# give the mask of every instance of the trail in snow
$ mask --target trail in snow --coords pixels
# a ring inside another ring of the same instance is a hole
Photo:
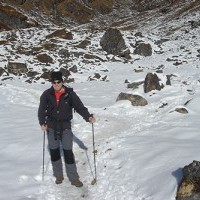
[[[162,91],[149,93],[145,97],[149,99],[150,104],[145,107],[132,107],[129,101],[114,102],[120,89],[125,90],[123,84],[119,83],[112,83],[109,87],[106,82],[101,84],[103,91],[103,97],[101,97],[102,91],[97,89],[100,84],[95,82],[91,88],[90,83],[86,83],[74,86],[77,92],[86,103],[95,115],[97,122],[94,126],[95,134],[95,141],[97,153],[96,159],[97,163],[97,184],[93,186],[90,184],[93,178],[94,168],[93,163],[92,130],[91,124],[86,123],[79,115],[75,113],[73,122],[74,144],[74,149],[79,175],[85,186],[82,190],[71,185],[66,177],[63,185],[56,185],[52,176],[52,170],[46,145],[45,164],[46,170],[44,183],[41,180],[42,158],[42,133],[39,128],[37,120],[37,109],[41,92],[49,86],[44,86],[32,85],[30,89],[21,84],[14,85],[10,83],[0,85],[2,97],[0,103],[2,105],[2,114],[1,112],[3,134],[1,134],[4,141],[0,150],[2,163],[7,163],[6,159],[10,159],[10,164],[5,167],[13,173],[4,177],[11,180],[14,176],[15,181],[8,181],[5,186],[20,191],[17,200],[39,200],[82,199],[81,194],[87,194],[87,200],[92,200],[96,199],[103,200],[117,199],[140,200],[159,200],[161,199],[172,200],[176,191],[177,183],[179,182],[181,175],[179,168],[191,160],[191,155],[195,155],[192,159],[198,159],[198,142],[196,139],[198,132],[196,128],[192,128],[192,124],[198,126],[198,120],[196,117],[194,107],[198,107],[198,83],[195,79],[195,75],[191,75],[191,79],[194,78],[193,82],[197,83],[194,89],[196,96],[189,96],[187,90],[188,86],[184,84],[180,88],[181,82],[178,80],[173,86],[165,87]],[[187,105],[191,113],[190,115],[181,115],[174,112],[170,114],[168,113],[176,107],[182,105],[191,98],[196,98],[195,103]],[[159,108],[165,101],[170,105],[163,108]],[[13,156],[13,149],[15,149],[15,154],[18,158],[17,162]],[[183,154],[185,148],[189,149],[188,153]],[[7,129],[9,129],[10,137],[7,137]],[[6,195],[11,199],[13,198],[12,194]],[[149,183],[154,183],[153,187],[149,187]],[[103,103],[98,101],[99,96]],[[184,144],[186,139],[188,144]],[[163,176],[166,180],[161,180]],[[124,80],[123,76],[120,81]],[[113,87],[118,84],[116,88]],[[141,88],[138,93],[140,94]]]
[[[74,119],[74,151],[77,162],[78,169],[81,179],[85,185],[82,189],[71,186],[65,175],[65,181],[60,185],[56,185],[52,176],[52,170],[47,148],[46,146],[45,165],[46,168],[45,173],[45,182],[41,182],[41,167],[38,175],[34,174],[33,178],[39,186],[39,191],[37,195],[29,195],[29,199],[51,200],[70,199],[81,199],[83,195],[89,199],[95,199],[95,190],[101,191],[102,183],[108,186],[108,193],[106,198],[113,195],[113,190],[112,181],[109,177],[105,177],[105,173],[103,169],[101,172],[102,167],[105,168],[109,166],[113,166],[113,170],[117,169],[119,163],[111,162],[108,155],[112,147],[117,145],[117,144],[114,138],[123,138],[128,130],[124,130],[122,124],[128,127],[131,121],[119,116],[122,111],[130,108],[130,103],[121,104],[119,103],[114,106],[103,110],[100,108],[93,109],[95,113],[99,113],[96,116],[98,120],[94,126],[97,152],[97,185],[91,186],[91,182],[94,177],[93,155],[92,142],[92,132],[91,125],[86,123],[81,117],[75,114]],[[39,96],[41,92],[35,89],[31,89],[29,90],[19,86],[15,86],[8,84],[5,86],[1,86],[8,91],[3,90],[3,94],[12,105],[25,106],[28,108],[35,108],[38,106]],[[30,176],[25,174],[19,177],[19,181],[21,185],[30,182]],[[121,190],[117,186],[116,193],[122,193],[127,192],[124,186],[120,186]],[[102,188],[103,196],[99,196],[99,200],[104,198],[104,188]],[[110,109],[114,110],[114,112],[110,114]],[[126,112],[125,115],[130,115],[131,113]],[[39,156],[41,159],[42,152],[40,151],[41,155]],[[129,129],[133,129],[131,125]]]

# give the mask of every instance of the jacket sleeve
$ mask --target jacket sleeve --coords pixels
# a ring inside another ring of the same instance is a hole
[[[39,124],[42,125],[46,124],[46,118],[47,104],[47,99],[45,93],[45,92],[41,95],[40,100],[38,111],[38,116]]]
[[[89,121],[89,117],[93,116],[91,115],[93,114],[90,114],[88,110],[84,105],[78,96],[75,92],[72,92],[71,96],[72,100],[72,106],[78,114],[80,114],[85,120],[86,121],[88,122]]]

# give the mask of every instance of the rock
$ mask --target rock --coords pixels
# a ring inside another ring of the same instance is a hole
[[[164,6],[166,6],[172,3],[173,1],[170,3],[170,1],[162,0],[150,0],[152,1],[147,0],[144,0],[140,1],[136,1],[136,2],[134,5],[132,2],[132,7],[130,8],[136,10],[140,12],[149,10],[157,8]]]
[[[144,83],[144,81],[139,81],[141,82],[136,82],[128,84],[127,87],[128,88],[132,88],[133,90],[138,88],[140,85]]]
[[[130,50],[126,48],[125,42],[120,31],[117,29],[109,28],[105,33],[101,39],[100,42],[100,44],[103,50],[109,53],[109,54],[118,55],[122,57],[127,57],[127,59],[130,55]]]
[[[152,54],[152,48],[150,44],[140,43],[138,44],[137,44],[135,49],[134,52],[134,53],[139,55],[147,57],[145,56],[151,56]]]
[[[175,111],[183,114],[187,114],[188,112],[186,108],[176,108]]]
[[[65,49],[63,48],[59,50],[58,55],[62,58],[66,58],[70,57],[70,53],[69,53],[68,49]]]
[[[71,74],[69,70],[64,68],[60,68],[60,72],[61,71],[63,75],[64,81],[68,79],[68,78]]]
[[[92,0],[88,1],[88,6],[89,6],[94,9],[98,10],[100,13],[105,14],[110,13],[112,11],[115,1],[113,0],[93,0],[91,1]]]
[[[77,73],[78,71],[78,70],[77,66],[73,65],[75,66],[70,67],[69,70],[70,71],[74,73]]]
[[[39,75],[39,72],[35,71],[29,71],[27,74],[28,77],[35,78],[35,76]]]
[[[98,73],[94,73],[94,75],[93,76],[89,76],[88,79],[90,81],[98,80],[105,81],[106,81],[107,77],[106,75],[104,76],[103,76]]]
[[[198,161],[193,161],[192,163],[187,166],[186,165],[183,169],[183,177],[178,188],[177,194],[176,196],[176,200],[199,200],[200,198],[200,162]]]
[[[86,49],[87,47],[87,46],[91,45],[91,41],[88,39],[86,39],[84,40],[77,45],[75,46],[78,48]]]
[[[148,73],[145,79],[144,84],[144,92],[147,93],[153,90],[160,90],[164,87],[160,85],[158,76],[157,75],[152,73]]]
[[[147,100],[142,97],[138,95],[134,95],[125,93],[120,93],[116,101],[125,100],[129,100],[133,106],[144,106],[148,104]]]
[[[24,15],[12,7],[7,5],[0,3],[0,21],[1,21],[0,25],[0,29],[11,30],[11,29],[22,28],[29,28],[35,26],[39,25],[38,24],[37,22],[32,20],[28,19],[28,17]]]
[[[5,70],[1,67],[0,68],[0,76],[2,76]]]
[[[44,79],[50,81],[51,73],[50,71],[46,71],[39,77]]]
[[[172,75],[166,75],[167,81],[166,80],[166,85],[171,85],[171,79],[170,79]]]
[[[42,63],[53,63],[53,60],[49,55],[45,54],[41,54],[37,55],[38,62],[39,61]]]
[[[8,62],[7,68],[9,73],[16,75],[20,75],[28,72],[28,69],[26,64],[24,63],[12,62]]]
[[[71,40],[73,39],[73,36],[71,32],[66,30],[65,28],[63,29],[57,30],[50,34],[45,37],[49,39],[50,38],[58,37],[59,38]]]
[[[191,20],[193,21],[189,21],[191,25],[191,28],[194,29],[199,27],[200,25],[200,19],[199,21],[195,21]]]
[[[90,21],[93,17],[94,15],[94,11],[88,7],[76,1],[72,0],[67,0],[69,1],[64,1],[60,3],[56,6],[57,12],[60,16],[69,16],[74,19],[80,23],[86,23]]]

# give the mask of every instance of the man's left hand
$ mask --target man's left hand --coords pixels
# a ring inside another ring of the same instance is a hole
[[[91,116],[90,118],[89,116],[89,122],[91,123],[95,123],[96,121],[95,117]]]

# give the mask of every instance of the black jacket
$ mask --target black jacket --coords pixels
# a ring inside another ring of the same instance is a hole
[[[75,92],[74,92],[72,88],[68,88],[64,86],[66,91],[65,93],[61,95],[60,100],[58,105],[57,106],[56,99],[54,92],[54,88],[52,87],[43,92],[43,93],[40,98],[40,102],[39,106],[38,113],[39,124],[42,125],[47,124],[48,128],[53,128],[54,130],[58,126],[58,122],[62,130],[69,129],[71,129],[71,119],[73,119],[73,108],[79,114],[87,121],[88,121],[90,116],[92,116],[88,111],[88,109],[84,106],[82,102]]]

